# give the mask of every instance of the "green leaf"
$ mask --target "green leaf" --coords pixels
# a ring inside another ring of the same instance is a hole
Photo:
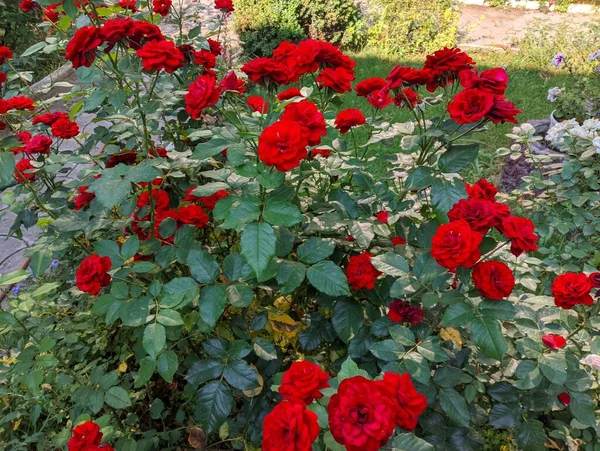
[[[72,18],[76,18],[79,12],[77,7],[75,4],[74,0],[64,0],[63,3],[63,9],[66,14],[70,17]]]
[[[502,329],[499,321],[485,317],[477,317],[473,319],[471,326],[471,333],[473,340],[482,351],[486,355],[497,360],[502,360],[508,348],[506,341],[502,333]]]
[[[441,322],[439,326],[446,327],[460,327],[464,326],[468,324],[473,320],[475,316],[473,308],[470,304],[464,303],[459,303],[450,306],[445,312]]]
[[[234,360],[226,365],[223,372],[223,376],[228,383],[234,387],[241,390],[248,390],[253,389],[259,386],[258,378],[255,370],[249,366],[245,360]]]
[[[166,342],[166,332],[164,326],[156,323],[153,323],[146,326],[144,330],[142,343],[145,350],[151,358],[155,359],[165,346]]]
[[[124,260],[128,260],[133,257],[138,253],[140,245],[140,239],[135,235],[131,235],[123,244],[121,250],[121,255]]]
[[[434,362],[444,362],[450,359],[444,351],[441,346],[439,337],[429,337],[419,342],[417,346],[417,351],[424,357],[428,360]]]
[[[547,438],[544,430],[544,426],[541,421],[527,418],[516,428],[515,435],[519,449],[526,451],[544,451],[547,449],[545,445]]]
[[[158,360],[157,367],[158,373],[162,376],[164,380],[170,383],[173,381],[173,377],[177,369],[179,364],[177,356],[174,351],[167,351],[161,355]]]
[[[184,323],[183,319],[180,313],[179,314],[176,310],[161,308],[156,316],[157,322],[165,326],[176,326],[183,325]]]
[[[0,152],[0,188],[2,188],[13,183],[15,181],[14,177],[15,167],[15,163],[14,156],[9,152]]]
[[[509,404],[495,404],[492,408],[489,415],[489,422],[492,427],[499,429],[511,429],[515,427],[519,420],[522,414],[521,411],[521,407],[516,403]]]
[[[15,284],[24,280],[30,277],[30,273],[25,270],[20,270],[5,274],[0,276],[0,286],[10,285]]]
[[[199,248],[195,248],[190,250],[187,257],[187,263],[190,269],[190,273],[199,283],[210,283],[216,280],[219,274],[219,266],[215,259],[210,254]]]
[[[180,277],[171,280],[163,286],[161,291],[160,306],[166,308],[180,308],[194,301],[199,296],[199,289],[198,284],[194,279],[187,277]]]
[[[414,346],[415,342],[415,337],[413,333],[409,328],[396,324],[389,328],[389,332],[392,338],[399,343],[405,346]],[[373,333],[373,330],[370,331]]]
[[[362,305],[356,301],[341,300],[336,302],[334,307],[332,321],[334,329],[340,338],[347,344],[357,333],[362,326],[364,319]]]
[[[88,404],[92,413],[97,414],[102,408],[105,402],[105,393],[101,390],[94,390],[90,395]]]
[[[431,444],[424,440],[416,436],[412,433],[401,433],[394,438],[392,442],[392,451],[434,451],[435,448]]]
[[[347,279],[342,269],[329,260],[321,261],[309,268],[307,272],[307,277],[310,283],[321,292],[331,296],[346,296],[350,294]]]
[[[478,305],[479,309],[483,316],[491,319],[508,320],[515,318],[517,311],[514,305],[510,301],[504,300],[484,300]]]
[[[426,252],[418,256],[415,262],[413,270],[415,276],[423,283],[427,284],[434,280],[438,275],[442,274],[448,271],[442,267],[435,261],[430,252]]]
[[[150,357],[145,357],[139,361],[140,365],[134,382],[134,388],[139,388],[146,384],[150,379],[154,373],[156,366],[155,360]]]
[[[303,262],[307,264],[313,264],[325,259],[331,255],[335,248],[335,243],[331,240],[321,238],[311,237],[301,245],[298,247],[297,252],[298,258]]]
[[[131,191],[131,182],[123,178],[121,172],[116,169],[118,168],[110,168],[108,169],[104,169],[100,178],[91,181],[87,191],[95,193],[97,199],[103,207],[110,209],[115,206],[120,204],[127,198]]]
[[[370,352],[378,358],[387,362],[400,360],[401,357],[404,352],[404,346],[395,341],[391,339],[387,339],[379,342],[374,343],[369,349]]]
[[[193,158],[203,160],[214,156],[220,153],[230,145],[230,141],[218,136],[213,136],[209,141],[202,143],[198,144],[195,148],[193,154]]]
[[[388,252],[371,258],[372,263],[375,268],[385,274],[396,277],[400,277],[408,273],[410,270],[409,266],[406,260],[401,256],[392,252]]]
[[[267,340],[260,337],[255,338],[253,347],[254,351],[258,356],[260,358],[264,360],[269,361],[277,359],[277,352],[274,346]]]
[[[105,402],[111,407],[118,409],[123,409],[129,407],[131,407],[131,403],[128,392],[120,386],[112,386],[105,394]]]
[[[306,267],[301,263],[284,260],[279,265],[277,272],[276,279],[282,294],[289,294],[298,288],[305,279],[306,271]]]
[[[449,419],[461,426],[468,427],[470,420],[470,415],[466,401],[458,392],[451,388],[441,388],[438,395],[440,404],[444,412],[448,415]]]
[[[341,382],[342,380],[356,376],[362,376],[366,378],[370,378],[367,372],[358,368],[357,364],[350,358],[348,357],[342,364],[337,376],[338,381]]]
[[[212,328],[214,327],[224,311],[227,298],[227,291],[225,285],[213,285],[204,288],[200,295],[199,304],[200,315],[203,321]]]
[[[100,240],[93,243],[93,246],[96,253],[101,256],[105,256],[109,257],[113,265],[113,268],[119,266],[123,264],[123,257],[121,256],[119,247],[117,243],[113,241],[109,240]]]
[[[241,236],[241,252],[250,266],[258,277],[266,269],[272,259],[275,255],[276,247],[276,237],[273,228],[268,224],[260,222],[255,222],[246,226]]]
[[[197,394],[197,400],[196,417],[206,432],[210,433],[219,428],[227,418],[233,406],[233,399],[230,391],[227,387],[224,382],[218,381],[212,381],[203,387]]]
[[[407,188],[411,190],[421,190],[426,188],[432,185],[435,179],[433,176],[434,170],[429,167],[419,166],[410,171],[407,178],[406,183]]]
[[[596,416],[595,411],[596,407],[593,399],[585,393],[573,392],[571,394],[571,403],[568,405],[571,412],[578,421],[588,426],[595,427],[596,425]]]
[[[355,240],[354,242],[359,246],[363,248],[368,248],[375,235],[373,224],[369,222],[354,221],[350,221],[348,227],[348,231],[352,236]]]
[[[447,150],[440,157],[438,163],[441,171],[445,173],[458,173],[475,161],[480,147],[478,143],[474,143],[472,144],[467,144],[459,145],[451,144]]]
[[[538,363],[542,374],[552,382],[558,385],[563,385],[567,378],[566,364],[564,355],[557,353],[548,353],[541,356]]]
[[[248,307],[252,302],[254,298],[254,293],[252,289],[246,284],[241,283],[237,283],[227,287],[227,297],[232,306],[240,308]]]
[[[29,56],[34,54],[38,52],[47,45],[44,41],[43,41],[35,44],[26,49],[20,56],[21,56],[21,58]]]
[[[228,254],[225,258],[223,262],[223,275],[231,281],[234,281],[246,278],[252,274],[252,270],[246,263],[244,259],[241,255],[236,253]]]
[[[302,220],[302,214],[297,206],[287,202],[275,201],[267,201],[263,214],[263,219],[269,224],[288,227],[300,223]]]
[[[215,379],[221,376],[224,366],[222,363],[211,359],[196,362],[192,366],[185,377],[188,383],[195,385],[199,385],[212,379]]]
[[[513,342],[518,351],[526,357],[528,358],[537,359],[541,356],[544,349],[541,343],[532,339],[528,337],[526,337]]]
[[[192,192],[192,194],[200,197],[209,196],[221,190],[226,190],[230,188],[228,184],[223,182],[213,182],[209,183],[196,187]]]
[[[29,267],[30,267],[34,276],[37,277],[43,274],[47,269],[52,261],[52,251],[49,249],[37,249],[30,255],[31,261]]]
[[[436,212],[442,219],[446,220],[448,211],[460,200],[466,198],[466,192],[464,184],[460,179],[455,179],[451,181],[443,179],[436,179],[433,184],[430,193],[432,204]]]

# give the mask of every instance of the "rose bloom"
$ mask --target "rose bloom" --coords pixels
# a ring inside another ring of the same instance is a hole
[[[392,99],[394,103],[397,107],[401,108],[406,106],[410,109],[420,103],[421,99],[416,91],[410,88],[403,88],[397,92],[395,97]]]
[[[234,7],[233,2],[232,0],[215,0],[214,3],[215,8],[218,9],[222,10],[225,12],[230,13],[234,11]]]
[[[205,228],[209,220],[208,215],[204,212],[200,206],[194,204],[178,208],[178,218],[181,223],[185,224],[189,224],[193,225],[198,228]]]
[[[395,420],[397,425],[406,430],[415,430],[419,417],[427,407],[427,401],[425,396],[417,392],[413,384],[409,373],[398,374],[386,372],[383,379],[377,382],[385,393],[392,399],[396,400],[397,404],[396,416]]]
[[[529,252],[536,251],[537,249],[538,236],[534,234],[534,225],[532,221],[526,218],[510,216],[506,218],[503,218],[499,229],[502,234],[511,241],[511,252],[517,257],[524,252]]]
[[[0,120],[0,131],[5,130],[7,127],[6,123]]]
[[[563,404],[566,406],[567,406],[570,404],[571,400],[571,396],[566,392],[561,392],[561,393],[557,395],[557,399]]]
[[[55,112],[53,113],[48,113],[40,115],[34,117],[32,121],[32,125],[43,124],[49,126],[51,126],[53,123],[62,118],[68,119],[69,118],[68,114],[61,112]]]
[[[282,102],[283,101],[291,99],[295,97],[301,97],[302,95],[299,89],[295,87],[291,87],[282,92],[277,95],[277,99]]]
[[[260,57],[252,60],[243,65],[241,69],[249,78],[252,82],[261,85],[263,85],[270,80],[278,84],[284,85],[289,83],[290,76],[288,67],[272,58]]]
[[[432,239],[432,244],[431,253],[433,257],[439,265],[449,269],[453,269],[460,266],[468,268],[472,267],[481,256],[479,246],[483,239],[482,234],[471,229],[470,225],[463,218],[446,224],[440,225]]]
[[[307,138],[301,125],[293,121],[280,120],[269,126],[264,129],[259,138],[258,153],[260,160],[268,166],[274,166],[279,172],[288,171],[295,167],[299,166],[301,160],[307,157],[307,153],[306,146],[308,145]]]
[[[101,257],[97,254],[94,254],[82,260],[80,267],[76,270],[76,284],[79,289],[92,295],[96,295],[102,287],[109,285],[111,281],[111,277],[108,273],[112,264],[110,258],[105,256]]]
[[[295,82],[299,80],[302,75],[309,73],[313,73],[319,70],[319,64],[316,60],[319,50],[319,45],[314,40],[305,40],[297,45],[284,41],[275,49],[273,55],[277,60],[290,68],[290,81]]]
[[[465,183],[466,192],[469,198],[472,199],[474,198],[487,200],[491,202],[495,202],[496,201],[495,197],[498,191],[496,187],[491,183],[484,179],[479,179],[475,184],[471,185]]]
[[[26,110],[33,111],[35,108],[33,99],[26,96],[14,96],[6,101],[6,105],[8,110],[13,110],[11,109],[20,110]]]
[[[214,54],[216,56],[218,56],[222,54],[222,50],[223,48],[221,43],[213,39],[207,37],[207,41],[209,45],[210,52]]]
[[[145,42],[152,41],[161,41],[165,39],[160,29],[157,25],[141,20],[135,20],[129,36],[129,47],[135,50],[139,50]]]
[[[383,210],[378,212],[375,215],[376,218],[379,222],[387,224],[388,223],[389,213],[390,212],[384,211]]]
[[[23,183],[26,181],[31,181],[35,179],[35,173],[31,172],[27,172],[25,171],[37,169],[31,164],[31,159],[22,159],[16,164],[15,169],[14,176],[18,183]]]
[[[221,91],[232,91],[238,94],[244,93],[247,89],[246,82],[242,79],[238,78],[235,72],[232,70],[220,81],[218,88]]]
[[[5,46],[0,46],[0,65],[5,63],[6,60],[11,59],[12,59],[13,55],[12,51],[9,47]]]
[[[73,37],[66,46],[66,59],[72,62],[73,68],[76,69],[83,66],[90,67],[96,57],[95,51],[102,43],[100,29],[93,26],[84,26],[76,31]]]
[[[354,80],[354,71],[341,67],[335,68],[327,68],[322,70],[316,78],[316,80],[320,88],[328,88],[337,93],[352,92],[351,82]]]
[[[100,30],[100,38],[107,43],[109,47],[113,46],[118,42],[124,39],[132,33],[134,24],[133,20],[129,18],[119,18],[115,19],[107,20],[102,26]]]
[[[168,14],[172,4],[172,0],[153,0],[152,6],[153,12],[160,15],[164,17]]]
[[[46,22],[50,22],[54,23],[58,21],[59,17],[59,13],[55,10],[61,5],[58,3],[56,4],[52,4],[47,7],[42,9],[43,21]]]
[[[170,207],[170,202],[168,194],[166,191],[158,189],[152,189],[152,198],[154,203],[154,207],[155,211],[167,211]],[[144,190],[139,196],[136,203],[138,210],[144,207],[150,205],[150,195],[148,190]]]
[[[288,400],[298,399],[307,405],[311,404],[314,399],[319,399],[323,397],[321,390],[330,386],[328,382],[329,378],[328,373],[322,371],[319,365],[306,361],[297,361],[292,364],[288,370],[284,373],[281,386],[279,388],[279,392],[283,399]]]
[[[367,95],[366,99],[369,104],[376,108],[381,110],[390,104],[394,100],[390,96],[390,91],[388,87],[385,87],[379,90],[375,91]]]
[[[600,288],[600,272],[595,272],[591,274],[590,273],[589,278],[593,288]]]
[[[583,364],[589,366],[593,369],[597,371],[600,371],[600,356],[599,356],[595,354],[591,354],[589,355],[588,355],[580,361]]]
[[[564,309],[570,309],[579,304],[589,306],[593,304],[593,299],[590,293],[592,286],[590,279],[585,274],[579,273],[568,272],[557,277],[552,284],[551,291],[554,297],[555,305]]]
[[[37,153],[42,154],[49,154],[52,143],[52,140],[46,136],[42,135],[39,135],[34,137],[26,143],[25,148],[25,152],[29,154],[33,154]]]
[[[60,118],[52,124],[51,128],[52,134],[56,137],[65,139],[69,139],[74,137],[78,135],[80,130],[78,124],[75,122],[71,121],[67,118]]]
[[[498,300],[504,299],[510,295],[515,284],[515,279],[513,273],[507,265],[498,261],[486,261],[475,264],[472,274],[475,286],[481,295],[489,299]]]
[[[381,89],[387,85],[387,82],[383,78],[377,77],[373,77],[364,80],[355,85],[355,91],[357,96],[361,97],[365,97],[372,93]]]
[[[420,307],[413,305],[406,301],[396,299],[391,303],[388,314],[388,318],[394,323],[407,322],[413,326],[422,322],[424,318],[424,312]]]
[[[394,431],[398,408],[396,398],[391,396],[381,382],[370,381],[361,376],[357,376],[345,379],[341,382],[337,393],[330,398],[328,409],[330,431],[336,441],[345,446],[347,451],[377,451],[386,444]]]
[[[318,155],[322,156],[323,158],[327,158],[331,155],[331,151],[328,149],[311,149],[310,152],[310,156],[315,157]]]
[[[28,13],[30,12],[39,6],[34,0],[22,0],[19,6],[19,10],[20,8],[24,13]]]
[[[259,96],[249,96],[246,101],[251,110],[265,114],[269,111],[269,104],[263,97]]]
[[[204,208],[209,211],[212,211],[215,207],[219,200],[230,195],[226,190],[220,190],[209,196],[196,196],[191,193],[198,187],[192,187],[186,191],[186,195],[183,201],[192,202],[197,202],[201,203]]]
[[[216,104],[219,99],[219,92],[216,88],[216,82],[215,78],[209,75],[201,75],[188,87],[188,92],[185,97],[186,110],[192,119],[198,119],[205,108]]]
[[[521,113],[522,111],[515,108],[515,105],[511,102],[506,101],[504,98],[499,97],[495,97],[494,100],[493,106],[486,115],[486,118],[492,121],[492,123],[496,124],[508,122],[513,123],[517,123],[515,116]]]
[[[74,210],[80,210],[89,205],[95,197],[95,193],[86,192],[89,186],[82,186],[78,188],[78,194],[75,199],[75,205]]]
[[[133,12],[137,12],[136,1],[137,0],[121,0],[116,4],[119,6],[124,9],[128,9]]]
[[[503,68],[496,68],[482,71],[479,75],[476,69],[472,69],[459,72],[459,78],[461,85],[465,88],[475,88],[489,92],[495,95],[504,95],[508,81],[508,76],[506,72]]]
[[[0,86],[3,82],[4,84],[8,79],[5,73],[1,71],[0,72]]]
[[[553,334],[549,334],[542,337],[542,341],[544,345],[550,349],[555,350],[561,349],[566,346],[566,340],[564,337]]]
[[[372,254],[365,252],[359,255],[355,255],[350,257],[347,265],[346,274],[348,281],[352,288],[357,291],[363,288],[370,289],[368,290],[374,289],[376,279],[382,273],[376,269],[371,262]]]
[[[462,199],[457,202],[448,213],[448,217],[452,221],[463,219],[468,222],[472,229],[485,235],[491,228],[500,225],[502,218],[510,216],[510,210],[506,205],[495,202],[491,202],[487,200],[474,198],[475,199]]]
[[[194,64],[203,66],[206,69],[211,69],[216,67],[216,56],[211,51],[204,49],[194,52]]]
[[[483,119],[486,115],[491,110],[494,105],[494,95],[488,92],[477,89],[465,89],[456,95],[448,106],[448,111],[451,119],[460,124],[467,124],[477,122]]]
[[[439,86],[444,86],[448,81],[452,82],[458,72],[472,67],[476,64],[467,54],[458,48],[446,48],[435,51],[432,55],[427,55],[424,68],[429,69],[434,73],[435,82],[429,83],[427,88],[432,92]]]
[[[297,400],[284,401],[276,405],[271,412],[265,416],[263,423],[263,428],[262,451],[311,451],[313,442],[317,439],[320,431],[317,419],[317,416],[314,412],[307,410],[305,405],[301,402]]]
[[[393,246],[397,246],[406,244],[407,242],[405,238],[398,236],[396,236],[391,238],[391,243],[392,241]]]
[[[339,112],[334,122],[335,128],[339,130],[341,134],[345,134],[353,127],[362,125],[366,123],[366,118],[360,110],[353,108],[349,108]]]
[[[142,65],[145,71],[151,71],[164,69],[168,73],[172,73],[176,70],[184,65],[185,60],[184,56],[180,50],[176,48],[175,44],[171,41],[163,40],[165,41],[148,41],[141,49],[137,50],[137,54],[142,60]]]
[[[404,86],[425,85],[431,82],[433,74],[431,70],[426,68],[422,69],[416,69],[409,67],[396,65],[388,75],[386,78],[391,89],[396,89],[404,85]]]
[[[19,132],[15,134],[15,135],[20,142],[26,145],[32,138],[32,134],[26,131],[22,131],[24,132]],[[25,146],[21,146],[13,149],[10,151],[14,154],[16,154],[20,152],[25,152]]]
[[[327,136],[325,119],[323,115],[315,104],[308,100],[301,100],[303,101],[291,103],[286,105],[283,113],[280,119],[283,120],[295,121],[301,126],[310,146],[318,145],[321,141],[321,136]]]
[[[106,164],[106,168],[111,168],[116,166],[121,163],[127,165],[131,165],[135,163],[137,159],[137,153],[133,149],[129,151],[121,152],[116,154],[112,154]]]
[[[68,443],[68,451],[86,451],[99,446],[103,436],[98,425],[91,421],[86,421],[73,429],[72,433],[73,435]]]

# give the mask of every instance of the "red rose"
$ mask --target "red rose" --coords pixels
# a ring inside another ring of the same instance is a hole
[[[278,84],[284,85],[289,83],[290,77],[289,68],[285,65],[272,58],[260,57],[252,60],[243,65],[241,69],[250,79],[254,83],[261,85],[263,85],[269,81],[272,81]]]
[[[53,123],[51,128],[52,134],[56,137],[65,139],[69,139],[74,137],[78,135],[80,130],[78,124],[66,118],[60,118]]]
[[[273,410],[266,415],[263,421],[263,428],[262,451],[311,451],[313,442],[317,439],[320,431],[317,419],[317,415],[314,412],[307,410],[304,404],[296,400],[284,401],[277,404]]]
[[[141,49],[137,50],[137,54],[142,60],[142,65],[145,71],[159,71],[163,69],[168,73],[172,73],[176,70],[184,65],[185,59],[183,54],[175,45],[172,41],[162,40],[164,41],[150,41],[143,45]]]
[[[170,209],[170,202],[168,194],[166,191],[162,190],[152,189],[152,197],[155,211],[165,211]],[[144,190],[139,196],[136,203],[138,210],[144,207],[150,205],[150,195],[148,190]]]
[[[549,334],[542,337],[542,341],[544,345],[550,349],[555,350],[561,349],[566,346],[566,340],[564,337],[553,334]]]
[[[371,262],[372,254],[365,252],[359,255],[355,255],[350,257],[347,265],[346,274],[348,281],[352,288],[357,291],[363,288],[370,289],[368,290],[374,289],[376,279],[381,273],[375,268]]]
[[[376,382],[389,397],[397,402],[396,416],[395,418],[396,424],[405,430],[415,430],[419,417],[427,407],[427,401],[425,396],[417,392],[413,384],[409,373],[398,374],[385,372],[383,380]]]
[[[165,158],[169,157],[168,156],[168,152],[166,148],[162,147],[157,147],[159,148],[150,148],[149,151],[149,155],[156,157]]]
[[[121,0],[116,4],[119,6],[124,9],[128,9],[133,12],[137,12],[136,1],[137,0]]]
[[[186,191],[186,195],[184,198],[184,202],[199,202],[203,205],[206,210],[211,211],[213,210],[219,200],[230,195],[226,190],[220,190],[209,196],[197,196],[191,193],[198,187],[191,187]]]
[[[320,149],[316,148],[318,149],[311,149],[310,152],[311,157],[316,157],[314,156],[320,155],[325,158],[327,158],[330,156],[331,152],[329,149]]]
[[[474,185],[470,185],[467,183],[465,183],[466,192],[469,198],[476,198],[483,199],[487,200],[491,202],[495,202],[495,197],[498,191],[496,187],[491,183],[484,179],[479,179]]]
[[[303,42],[310,42],[317,48],[318,52],[315,58],[315,61],[322,66],[335,68],[338,67],[342,67],[348,70],[352,70],[357,63],[345,55],[344,55],[338,47],[328,42],[309,39]]]
[[[494,95],[488,92],[477,89],[465,89],[456,95],[448,106],[448,110],[451,119],[460,124],[465,124],[477,122],[483,119],[490,111],[494,105]]]
[[[515,116],[521,113],[522,111],[514,108],[514,104],[505,100],[504,98],[498,97],[494,97],[493,107],[487,112],[486,117],[490,120],[495,124],[508,122],[513,123],[517,123]]]
[[[15,135],[20,142],[26,145],[32,138],[32,136],[29,132],[25,131],[21,132],[19,132],[15,134]],[[21,146],[13,149],[10,151],[14,154],[16,154],[20,152],[25,152],[26,149],[25,146]]]
[[[319,391],[329,387],[329,375],[325,372],[316,364],[306,361],[297,361],[292,364],[288,370],[284,373],[281,386],[279,388],[279,392],[284,400],[291,400],[296,399],[301,401],[308,405],[315,399],[320,399],[324,395]]]
[[[282,102],[293,98],[296,97],[301,97],[302,95],[299,89],[295,87],[291,87],[277,95],[277,99]]]
[[[397,107],[401,108],[406,106],[410,109],[421,102],[421,100],[417,92],[410,88],[403,88],[397,92],[396,96],[392,99]]]
[[[4,84],[8,79],[5,73],[1,71],[0,72],[0,86],[3,82]]]
[[[25,152],[29,154],[33,154],[37,153],[42,154],[47,154],[50,152],[50,148],[52,144],[52,140],[46,136],[42,135],[34,136],[30,141],[28,141],[25,146]]]
[[[198,119],[205,108],[216,104],[219,99],[219,92],[216,88],[216,82],[215,78],[209,75],[201,75],[188,87],[188,92],[185,96],[186,111],[194,119]]]
[[[357,96],[361,97],[365,97],[374,92],[380,90],[388,84],[383,78],[377,77],[372,77],[364,80],[355,85],[355,91]]]
[[[384,211],[380,211],[375,214],[376,219],[381,223],[385,223],[386,224],[388,223],[389,213],[390,212]]]
[[[426,61],[424,65],[424,69],[428,69],[432,71],[432,80],[427,85],[427,89],[431,92],[435,91],[438,87],[442,87],[451,82],[456,78],[456,74],[461,71],[473,67],[475,63],[466,53],[457,48],[443,48],[426,57]]]
[[[56,10],[60,4],[58,3],[56,4],[52,4],[47,7],[42,9],[43,21],[46,22],[53,22],[53,23],[57,22],[59,18],[59,14]]]
[[[24,158],[19,161],[16,165],[14,175],[15,179],[20,183],[24,183],[26,181],[31,181],[35,179],[35,172],[25,172],[37,169],[31,164],[31,160]]]
[[[381,383],[370,381],[361,376],[357,376],[342,380],[340,384],[337,394],[333,395],[329,402],[328,409],[330,430],[335,440],[346,447],[347,451],[377,451],[386,444],[394,430],[397,414],[396,397],[392,398],[383,387]]]
[[[269,104],[263,97],[259,96],[251,96],[246,99],[247,103],[251,110],[265,114],[267,113],[269,108]]]
[[[593,299],[590,292],[593,287],[589,278],[585,274],[568,272],[557,277],[552,284],[551,291],[554,297],[555,305],[564,309],[570,309],[579,304],[589,306],[593,304]]]
[[[6,123],[2,121],[0,121],[0,131],[2,131],[6,129],[7,127]]]
[[[97,295],[101,288],[110,284],[111,280],[111,276],[107,273],[110,269],[112,264],[110,258],[105,256],[101,257],[97,254],[94,254],[82,260],[80,267],[76,270],[76,285],[79,289],[92,295]]]
[[[86,451],[99,446],[103,436],[98,425],[91,421],[86,421],[73,429],[73,435],[68,443],[68,451]]]
[[[349,108],[339,112],[334,122],[335,128],[339,130],[341,134],[345,134],[353,127],[362,125],[366,123],[366,118],[360,110],[353,108]]]
[[[160,15],[164,17],[168,14],[172,4],[172,0],[153,0],[152,6],[153,12]]]
[[[396,89],[402,86],[425,85],[432,81],[433,73],[430,69],[416,69],[409,67],[396,65],[388,75],[386,78],[389,84],[390,89]]]
[[[475,286],[481,295],[489,299],[498,300],[504,299],[510,295],[515,284],[515,279],[513,273],[507,265],[498,261],[486,261],[475,264],[472,274]]]
[[[337,93],[352,92],[351,82],[354,80],[354,71],[343,67],[338,67],[336,68],[327,68],[322,70],[316,78],[316,80],[320,88],[328,88]]]
[[[141,20],[134,21],[132,29],[129,36],[129,47],[135,50],[140,49],[145,42],[152,41],[161,41],[165,39],[160,29],[157,25]]]
[[[10,48],[6,46],[0,46],[0,65],[4,64],[5,60],[12,59],[13,55],[13,54]]]
[[[433,257],[439,265],[449,269],[453,269],[460,266],[468,268],[472,267],[482,255],[479,248],[483,238],[482,234],[471,229],[470,225],[463,218],[446,224],[440,225],[432,239],[432,244],[431,253]]]
[[[179,221],[185,224],[189,224],[193,225],[198,228],[204,228],[207,224],[209,220],[208,215],[204,212],[200,206],[192,205],[194,204],[178,208],[178,217]]]
[[[134,24],[133,20],[129,18],[119,18],[115,19],[107,20],[102,26],[100,30],[100,38],[112,47],[118,42],[124,39],[132,33]]]
[[[11,98],[6,101],[6,105],[8,110],[13,110],[11,109],[20,110],[28,110],[33,111],[35,108],[33,99],[26,96],[16,96]]]
[[[106,168],[111,168],[116,166],[121,163],[127,165],[131,165],[135,163],[137,159],[137,153],[133,150],[129,151],[121,152],[116,154],[112,154],[106,164]]]
[[[378,109],[382,109],[394,101],[390,96],[390,92],[388,87],[385,87],[379,90],[374,91],[366,97],[368,103]]]
[[[216,56],[211,51],[204,49],[194,52],[194,64],[203,66],[204,68],[211,69],[216,67]]]
[[[296,82],[304,74],[316,72],[319,68],[319,64],[316,60],[319,52],[319,45],[315,41],[309,40],[305,40],[296,45],[286,41],[280,43],[273,53],[273,57],[278,61],[288,67],[290,71],[290,82]]]
[[[457,202],[448,213],[448,217],[452,221],[463,219],[468,222],[472,229],[485,235],[491,227],[500,226],[502,219],[510,216],[510,209],[504,204],[481,199],[474,198],[472,199],[462,199]]]
[[[50,127],[53,123],[62,118],[68,119],[69,116],[65,113],[61,112],[55,112],[53,113],[48,113],[40,115],[34,117],[32,121],[32,125],[36,125],[41,123]]]
[[[393,246],[397,246],[406,244],[407,243],[406,239],[398,236],[396,236],[391,238],[391,243],[392,241]]]
[[[303,101],[291,103],[286,106],[280,119],[284,120],[297,122],[301,126],[310,146],[318,145],[321,141],[321,136],[326,136],[327,133],[325,120],[323,115],[315,104],[308,100],[301,100]]]
[[[20,8],[24,13],[28,13],[40,6],[33,0],[22,0],[19,6],[19,10]]]
[[[86,192],[89,186],[82,186],[78,188],[78,194],[75,199],[75,205],[74,210],[80,210],[85,207],[89,205],[91,201],[95,198],[95,193]]]
[[[222,51],[222,44],[219,42],[210,38],[206,38],[209,45],[210,52],[217,56],[221,55]]]
[[[244,93],[247,89],[245,81],[237,77],[234,71],[232,70],[223,78],[219,84],[218,90],[223,91],[233,91],[239,94]]]
[[[513,216],[506,217],[508,218],[503,218],[499,229],[502,234],[511,241],[511,252],[518,257],[521,253],[526,252],[536,251],[537,249],[538,236],[534,234],[534,225],[532,221],[526,218]]]
[[[567,406],[570,404],[571,400],[571,396],[566,392],[561,392],[558,396],[557,394],[557,399],[563,404],[566,406]]]
[[[84,26],[76,31],[73,37],[66,46],[66,59],[72,62],[73,67],[74,69],[84,66],[89,68],[96,58],[95,52],[102,43],[100,29],[93,26]]]
[[[407,322],[414,326],[422,322],[424,318],[424,311],[419,307],[402,300],[396,299],[391,303],[388,314],[388,318],[394,323]]]
[[[355,240],[355,238],[351,235],[347,235],[346,240],[350,242],[354,242]]]
[[[278,121],[264,129],[259,138],[258,153],[260,160],[268,166],[274,166],[279,171],[287,171],[299,166],[301,160],[307,157],[307,152],[306,147],[308,144],[307,137],[303,132],[303,127],[299,124],[293,121]]]
[[[215,0],[214,3],[215,8],[218,9],[222,10],[225,12],[230,13],[234,11],[234,7],[233,2],[232,0]]]
[[[508,76],[506,72],[503,68],[495,68],[493,69],[485,70],[478,75],[477,70],[478,69],[464,70],[458,73],[461,85],[465,88],[476,88],[497,95],[503,95],[506,89],[508,81]]]
[[[590,273],[589,278],[593,288],[600,288],[600,272],[595,272],[591,274]]]

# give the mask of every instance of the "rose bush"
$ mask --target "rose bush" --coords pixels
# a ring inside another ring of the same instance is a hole
[[[492,124],[515,121],[519,110],[503,96],[509,77],[502,68],[477,73],[474,60],[458,48],[444,48],[428,56],[423,69],[396,66],[385,79],[355,81],[354,61],[332,44],[313,40],[280,44],[273,57],[248,60],[238,72],[229,67],[218,42],[220,23],[202,37],[198,27],[169,39],[157,25],[163,16],[184,20],[176,4],[68,0],[52,8],[60,48],[76,70],[79,83],[66,93],[44,100],[11,77],[0,109],[7,133],[0,142],[0,181],[6,186],[2,199],[16,215],[12,233],[37,224],[43,232],[30,251],[32,274],[41,281],[11,297],[0,317],[5,355],[0,392],[6,397],[0,429],[13,449],[162,449],[186,446],[197,448],[374,450],[389,446],[395,449],[480,449],[491,429],[510,430],[511,443],[525,450],[596,441],[595,353],[599,351],[597,305],[593,301],[598,277],[582,272],[536,278],[540,261],[533,256],[541,243],[530,219],[513,213],[490,182],[465,183],[458,175],[474,161],[480,148],[466,138]],[[374,177],[370,145],[388,143],[387,173]],[[340,111],[340,95],[351,95],[354,84],[366,108]],[[386,122],[387,108],[406,108],[414,119],[404,124]],[[76,124],[81,112],[96,113],[97,126],[92,131]],[[21,271],[0,278],[2,285],[24,280],[29,274]],[[219,0],[220,20],[227,20],[234,6]],[[430,118],[430,105],[442,104],[443,115]],[[62,264],[49,269],[54,258]]]

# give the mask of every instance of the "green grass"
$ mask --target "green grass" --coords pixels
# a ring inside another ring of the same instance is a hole
[[[547,89],[556,86],[568,86],[574,82],[574,76],[564,72],[549,71],[545,68],[537,68],[530,65],[521,64],[512,52],[480,52],[468,51],[474,60],[478,62],[477,66],[480,70],[501,66],[506,68],[510,79],[506,95],[522,112],[517,118],[521,122],[533,119],[548,118],[554,106],[547,100]],[[498,157],[495,152],[498,148],[508,146],[511,142],[505,135],[511,131],[513,124],[494,125],[490,124],[488,130],[471,136],[481,142],[482,150],[476,163],[467,176],[470,181],[482,177],[498,181],[504,161],[504,157]],[[395,59],[370,50],[351,55],[357,61],[356,70],[356,82],[371,77],[385,77],[395,64],[421,67],[425,58],[408,60]],[[342,108],[356,107],[367,113],[373,108],[364,99],[352,94],[346,94],[343,98]],[[386,108],[384,115],[391,122],[407,122],[413,117],[406,109],[398,109],[392,105]],[[374,148],[375,154],[396,153],[398,148],[378,146]],[[442,111],[438,108],[432,107],[427,117],[437,116]]]

